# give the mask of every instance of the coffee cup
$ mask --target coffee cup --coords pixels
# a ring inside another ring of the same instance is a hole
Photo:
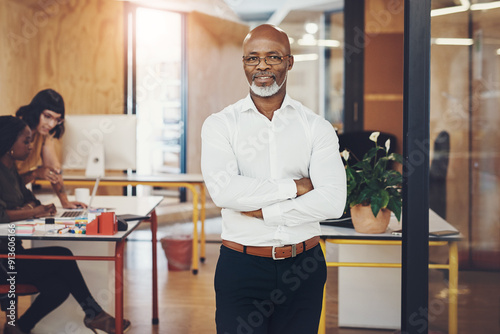
[[[75,191],[75,200],[79,202],[81,202],[88,205],[90,194],[89,189],[87,188],[76,188]]]

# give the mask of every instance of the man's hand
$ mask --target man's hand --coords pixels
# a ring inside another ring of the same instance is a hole
[[[314,189],[314,188],[310,179],[311,178],[302,178],[298,180],[294,180],[296,184],[297,190],[297,197],[298,197]]]
[[[297,197],[302,195],[314,189],[314,188],[310,179],[311,178],[302,178],[298,180],[293,180],[296,184],[297,188]],[[250,211],[246,212],[242,212],[240,213],[246,216],[260,219],[264,219],[263,218],[262,208],[258,210]]]
[[[254,218],[263,219],[262,209],[260,209],[258,210],[250,211],[246,212],[242,212],[240,213],[246,216],[252,217]]]

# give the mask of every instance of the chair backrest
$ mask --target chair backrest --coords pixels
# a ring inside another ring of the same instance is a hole
[[[29,284],[18,284],[20,283],[16,284],[16,295],[27,295],[34,294],[38,293],[38,289],[33,285]],[[8,294],[10,290],[10,285],[8,284],[0,284],[0,295]]]
[[[8,295],[11,288],[10,284],[0,284],[0,307],[2,311],[6,312],[6,316],[9,316],[10,312],[8,312],[8,308],[10,307],[12,298]],[[40,291],[33,285],[29,284],[22,284],[18,283],[15,287],[15,294],[14,298],[17,304],[17,296],[23,296],[36,294]],[[17,320],[17,306],[15,309],[15,317]],[[12,320],[9,318],[7,318],[7,321]]]
[[[446,220],[446,196],[447,198],[446,183],[447,173],[449,162],[450,140],[449,134],[445,131],[441,131],[438,135],[434,143],[433,156],[429,172],[429,207],[441,217]]]

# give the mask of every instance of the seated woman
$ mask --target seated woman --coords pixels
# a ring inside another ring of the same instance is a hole
[[[51,182],[53,188],[60,200],[62,207],[67,208],[86,207],[86,204],[74,201],[70,202],[67,197],[64,187],[61,172],[61,166],[56,153],[55,142],[61,138],[64,132],[64,124],[65,108],[64,101],[61,95],[52,89],[46,89],[37,93],[28,105],[20,107],[15,115],[20,118],[28,124],[32,132],[32,140],[34,148],[28,157],[22,161],[17,162],[18,170],[22,177],[25,184],[33,181],[36,179],[45,179]]]
[[[29,308],[18,320],[15,327],[6,323],[4,330],[5,334],[16,334],[29,333],[34,326],[44,317],[64,302],[70,294],[77,300],[85,314],[84,325],[97,334],[96,328],[107,333],[115,333],[115,319],[104,311],[92,296],[77,265],[75,260],[42,260],[16,259],[16,282],[31,284],[37,287],[39,294]],[[42,205],[26,187],[17,171],[15,161],[26,159],[31,150],[31,129],[22,120],[11,116],[0,116],[0,223],[4,224],[19,220],[55,214],[56,210],[54,205]],[[20,240],[16,240],[16,254],[57,255],[72,256],[71,250],[61,247],[45,247],[24,249]],[[0,260],[0,278],[3,283],[7,282],[5,258]],[[6,239],[0,239],[0,253],[4,254],[8,252]],[[125,331],[130,328],[129,320],[124,320],[123,326]]]

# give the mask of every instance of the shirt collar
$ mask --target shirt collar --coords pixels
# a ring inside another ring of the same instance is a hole
[[[240,111],[243,112],[251,110],[258,112],[258,111],[251,97],[250,92],[243,100],[243,102]],[[286,94],[281,106],[280,109],[284,109],[288,106],[293,107],[291,108],[296,109],[296,101],[291,98],[290,98],[288,94]]]

